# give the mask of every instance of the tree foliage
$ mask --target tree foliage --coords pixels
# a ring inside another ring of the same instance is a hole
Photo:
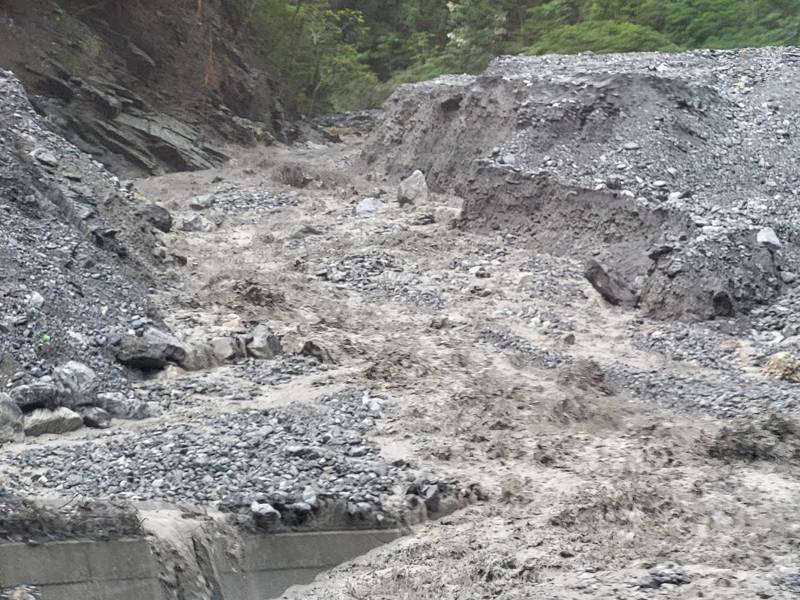
[[[503,53],[554,53],[647,51],[800,44],[800,0],[219,0],[234,17],[238,34],[251,55],[280,82],[293,102],[308,114],[376,105],[398,83],[428,78],[447,72],[476,72],[482,70],[491,58]]]

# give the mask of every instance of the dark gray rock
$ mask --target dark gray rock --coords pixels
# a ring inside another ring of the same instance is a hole
[[[110,414],[102,408],[95,406],[82,406],[77,411],[81,417],[85,426],[91,428],[105,429],[110,427],[112,418]]]
[[[169,364],[180,364],[187,358],[187,351],[175,338],[154,328],[149,328],[141,337],[128,335],[119,338],[113,346],[112,350],[117,360],[123,365],[140,370],[161,370]]]
[[[167,233],[171,231],[173,226],[173,219],[171,214],[167,209],[160,205],[156,204],[147,204],[140,210],[140,214],[154,227],[162,232]]]
[[[13,401],[25,412],[29,412],[33,410],[42,408],[53,409],[57,408],[65,397],[65,391],[54,382],[39,381],[29,384],[19,386],[10,390],[9,394]]]
[[[54,369],[53,378],[65,392],[61,404],[70,408],[83,405],[89,405],[94,403],[99,380],[96,372],[86,365],[77,361],[70,361]]]
[[[150,417],[150,413],[146,402],[135,398],[131,398],[122,393],[113,393],[102,393],[97,395],[97,406],[107,413],[112,417],[127,420],[138,420]]]
[[[605,300],[614,305],[620,305],[632,307],[636,304],[636,295],[629,289],[627,285],[613,275],[608,273],[600,264],[592,260],[587,262],[584,272],[585,277]]]

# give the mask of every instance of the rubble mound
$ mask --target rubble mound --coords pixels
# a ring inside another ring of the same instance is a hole
[[[171,262],[160,234],[149,218],[148,206],[94,160],[45,127],[44,121],[34,112],[19,81],[6,71],[0,73],[0,213],[0,384],[24,411],[51,410],[63,405],[74,408],[77,396],[89,393],[82,385],[91,380],[90,393],[128,391],[123,367],[117,364],[106,345],[113,334],[149,320],[146,288],[150,275]]]
[[[630,288],[643,312],[659,318],[705,319],[737,316],[776,300],[796,273],[799,213],[794,206],[800,190],[795,172],[800,94],[794,84],[800,69],[800,52],[793,48],[739,51],[702,51],[680,54],[646,54],[525,57],[499,57],[479,76],[449,76],[400,88],[386,104],[386,117],[366,143],[361,159],[385,176],[398,181],[420,168],[434,192],[454,192],[465,198],[460,226],[474,230],[503,230],[524,236],[533,249],[597,261],[612,277]]]

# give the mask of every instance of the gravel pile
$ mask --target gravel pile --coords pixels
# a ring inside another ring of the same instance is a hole
[[[194,396],[201,395],[212,396],[216,398],[230,398],[237,401],[246,401],[262,395],[264,386],[279,386],[290,382],[297,377],[326,370],[328,366],[311,357],[284,354],[272,360],[240,359],[237,363],[226,366],[224,374],[237,382],[234,388],[211,372],[190,373],[178,379],[157,380],[143,383],[138,386],[136,391],[140,398],[146,401],[157,404],[165,410],[173,406],[195,405]]]
[[[381,251],[375,251],[368,254],[358,255],[351,255],[323,266],[316,271],[317,276],[337,285],[364,292],[378,294],[392,301],[410,304],[427,310],[442,310],[446,304],[436,291],[423,289],[420,284],[421,275],[405,264],[401,264],[397,258]]]
[[[652,325],[658,329],[648,334],[636,333],[632,335],[632,343],[634,347],[659,354],[671,360],[690,363],[699,366],[723,370],[732,368],[731,362],[736,356],[738,344],[731,336],[708,327],[692,326],[682,323],[663,322]]]
[[[572,357],[564,353],[543,349],[523,338],[507,332],[485,329],[479,333],[478,341],[486,343],[499,350],[513,352],[524,357],[534,366],[547,369],[554,369],[570,365],[575,361]]]
[[[23,475],[11,475],[7,485],[23,494],[49,490],[97,498],[205,502],[218,501],[228,505],[249,505],[252,501],[313,503],[313,496],[332,496],[352,502],[380,506],[382,496],[390,493],[402,476],[400,469],[385,463],[365,436],[380,416],[385,400],[360,389],[349,389],[320,399],[314,406],[298,403],[262,411],[250,410],[224,414],[185,423],[156,426],[146,432],[124,434],[120,433],[88,443],[26,450],[8,461],[22,469]]]
[[[700,412],[723,418],[731,418],[739,416],[756,416],[773,411],[778,413],[797,412],[800,408],[800,390],[795,384],[763,379],[750,378],[730,372],[682,375],[660,369],[645,371],[617,363],[604,366],[609,384],[620,391],[626,391],[644,401],[659,406],[684,412]]]
[[[585,260],[591,257],[615,272],[640,296],[642,309],[657,318],[707,319],[738,315],[775,300],[798,273],[800,229],[797,127],[800,112],[800,92],[795,84],[800,72],[800,52],[796,49],[764,49],[739,52],[701,51],[679,54],[639,54],[497,58],[480,76],[449,76],[400,88],[386,104],[387,118],[375,129],[364,149],[361,159],[393,179],[403,178],[414,169],[422,169],[434,191],[453,189],[465,199],[461,226],[487,232],[510,232],[538,250]],[[430,151],[444,146],[453,152]]]
[[[170,261],[150,218],[157,207],[145,205],[97,162],[48,130],[32,108],[19,82],[7,72],[0,71],[0,212],[0,387],[17,386],[51,374],[54,367],[69,360],[79,360],[96,370],[107,392],[126,388],[123,372],[105,347],[109,337],[148,315],[144,269],[153,274],[153,265]]]
[[[210,194],[194,199],[196,206],[211,209],[224,214],[235,215],[243,213],[266,213],[275,211],[285,207],[297,205],[298,192],[293,190],[277,192],[265,185],[246,187],[229,184],[225,184],[220,186]]]

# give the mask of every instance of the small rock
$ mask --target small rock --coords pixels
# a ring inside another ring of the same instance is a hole
[[[28,301],[28,305],[32,308],[37,309],[35,310],[41,309],[44,304],[44,299],[42,295],[35,291],[30,294]]]
[[[65,407],[60,407],[55,410],[42,409],[38,409],[24,418],[24,431],[26,436],[33,437],[45,434],[61,434],[76,430],[82,427],[83,422],[81,416],[73,411]]]
[[[250,509],[253,514],[254,518],[258,523],[260,521],[268,524],[277,522],[281,520],[281,515],[270,503],[261,503],[253,501],[250,506]]]
[[[798,280],[798,276],[796,273],[789,271],[781,271],[780,274],[782,281],[786,284],[791,284]]]
[[[201,215],[197,214],[185,218],[181,226],[181,229],[186,232],[212,232],[216,230],[216,225]]]
[[[426,180],[424,175],[421,170],[416,170],[407,179],[403,180],[399,186],[397,196],[400,206],[404,206],[408,204],[412,204],[418,201],[424,202],[427,201],[429,192]]]
[[[771,250],[778,250],[781,246],[781,242],[774,230],[771,228],[762,228],[757,235],[757,241],[759,245],[766,247]]]
[[[375,198],[369,197],[361,200],[353,210],[353,215],[361,217],[371,217],[382,211],[385,207],[384,203]]]
[[[565,335],[564,335],[562,339],[562,343],[565,345],[569,345],[570,346],[575,344],[576,342],[576,338],[574,334],[575,333],[569,333]]]
[[[92,428],[104,429],[110,427],[112,418],[110,414],[101,408],[94,406],[85,406],[79,408],[77,412],[81,417],[85,426]]]
[[[144,401],[133,398],[129,398],[122,393],[116,392],[98,394],[96,407],[101,408],[113,417],[121,419],[132,420],[138,420],[146,418],[150,416],[147,405]]]
[[[209,194],[204,194],[206,195],[197,196],[191,199],[189,203],[189,207],[194,210],[206,210],[212,208],[215,202],[215,199],[213,195]]]

